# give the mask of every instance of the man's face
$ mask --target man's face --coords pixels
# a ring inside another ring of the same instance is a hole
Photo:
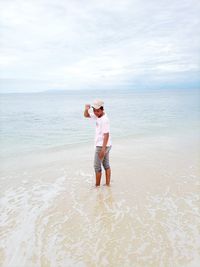
[[[99,119],[103,114],[103,110],[101,108],[97,109],[93,108],[93,109],[95,116],[97,116]]]

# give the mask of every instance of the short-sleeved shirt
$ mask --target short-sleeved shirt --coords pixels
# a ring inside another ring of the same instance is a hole
[[[107,114],[104,114],[102,117],[98,118],[90,109],[89,111],[90,117],[94,120],[96,124],[95,139],[95,146],[102,146],[103,144],[104,135],[105,133],[109,133],[109,137],[106,147],[111,146],[110,126],[110,123]]]

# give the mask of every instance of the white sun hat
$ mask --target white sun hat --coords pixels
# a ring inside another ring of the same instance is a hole
[[[104,106],[104,102],[102,100],[98,99],[94,100],[94,101],[92,105],[93,108],[98,109],[99,109],[99,108]]]

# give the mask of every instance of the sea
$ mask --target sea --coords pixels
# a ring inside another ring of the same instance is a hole
[[[91,91],[87,90],[73,91],[50,92],[34,93],[19,93],[1,94],[0,99],[0,141],[1,149],[0,156],[2,160],[28,153],[35,151],[49,149],[61,146],[75,146],[92,141],[94,133],[94,126],[83,117],[84,107],[86,103],[91,104],[94,99],[103,99],[105,103],[105,109],[110,119],[113,138],[125,138],[128,136],[135,138],[141,138],[145,136],[159,136],[192,131],[193,132],[199,132],[200,104],[200,91],[196,89],[186,90],[130,90],[125,90]]]
[[[33,93],[18,93],[0,94],[0,215],[0,267],[115,267],[198,267],[200,260],[200,234],[199,230],[200,220],[200,89],[152,89],[139,90],[135,89],[46,91]],[[112,140],[112,148],[110,153],[111,171],[111,186],[105,186],[105,175],[102,171],[101,186],[95,187],[95,176],[93,167],[95,126],[94,121],[84,117],[85,104],[91,104],[96,99],[102,99],[105,104],[105,111],[109,117]]]

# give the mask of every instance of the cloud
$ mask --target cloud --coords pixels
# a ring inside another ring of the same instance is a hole
[[[79,89],[90,88],[115,88],[119,86],[141,85],[144,78],[148,81],[159,80],[161,85],[171,79],[176,86],[180,82],[182,75],[188,77],[188,82],[200,84],[197,73],[200,69],[200,23],[199,16],[200,6],[199,1],[194,0],[188,1],[163,1],[131,0],[121,1],[113,0],[91,1],[87,0],[83,1],[45,0],[2,0],[0,5],[0,32],[1,36],[0,49],[0,79],[1,90],[15,90],[10,88],[11,81],[21,84],[16,90],[32,91],[53,88]],[[28,81],[34,81],[35,87],[29,85]]]

